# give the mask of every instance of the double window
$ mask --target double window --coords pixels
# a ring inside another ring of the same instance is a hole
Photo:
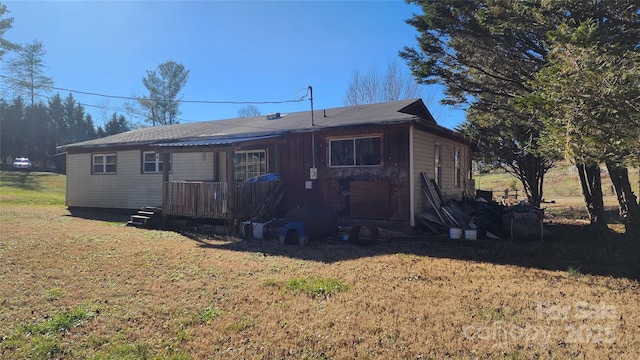
[[[267,155],[265,150],[252,150],[250,151],[236,151],[233,158],[235,178],[236,182],[241,182],[247,179],[267,174]]]
[[[153,151],[143,151],[143,173],[159,173],[163,172],[163,163],[160,154]],[[171,172],[171,160],[169,160],[168,168]]]
[[[329,140],[329,147],[330,167],[336,167],[372,166],[377,166],[382,165],[382,144],[380,135],[372,137],[366,137]]]
[[[115,153],[108,154],[92,154],[92,174],[115,174],[116,170],[117,158]]]

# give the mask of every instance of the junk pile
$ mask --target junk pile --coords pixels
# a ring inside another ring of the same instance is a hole
[[[286,192],[286,188],[280,176],[274,173],[270,173],[254,178],[248,179],[237,185],[236,189],[235,206],[235,213],[238,219],[242,219],[242,235],[246,237],[251,235],[255,238],[261,239],[270,223],[277,217],[279,210],[279,206]]]
[[[491,201],[487,201],[485,196],[479,196],[475,199],[465,197],[460,201],[451,200],[447,201],[443,196],[434,180],[427,177],[425,173],[422,173],[422,189],[426,202],[425,210],[416,217],[418,228],[426,233],[442,236],[448,236],[452,239],[466,239],[471,240],[488,239],[537,240],[542,241],[544,232],[543,222],[544,210],[531,206],[525,202],[521,202],[514,206],[507,206]]]

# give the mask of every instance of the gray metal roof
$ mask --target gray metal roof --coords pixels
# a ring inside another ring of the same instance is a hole
[[[275,119],[268,119],[265,115],[259,116],[160,126],[142,128],[102,138],[71,144],[59,146],[58,151],[63,152],[73,148],[88,148],[118,146],[140,144],[176,143],[190,141],[197,146],[197,141],[204,140],[209,141],[217,139],[248,138],[252,137],[276,135],[291,132],[297,132],[339,127],[364,125],[368,124],[403,123],[413,121],[422,121],[431,125],[437,125],[421,99],[411,99],[402,101],[314,110],[314,127],[311,123],[311,112],[307,111],[284,114]]]
[[[197,147],[220,146],[229,145],[244,142],[249,142],[259,140],[268,139],[273,138],[278,136],[276,135],[269,136],[242,137],[226,138],[222,138],[208,139],[188,141],[184,141],[168,143],[161,143],[153,145],[158,148],[176,148]]]

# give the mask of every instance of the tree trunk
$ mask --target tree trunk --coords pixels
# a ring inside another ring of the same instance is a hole
[[[591,224],[603,227],[606,227],[607,223],[605,217],[601,181],[600,168],[598,164],[583,164],[576,161],[576,165],[578,172],[585,201]]]
[[[606,162],[607,167],[613,185],[615,189],[619,204],[620,217],[633,227],[638,228],[640,227],[640,206],[632,189],[628,174],[628,168],[612,162]]]
[[[544,177],[547,171],[552,167],[553,163],[544,157],[540,157],[529,154],[516,160],[518,166],[507,170],[516,176],[521,182],[528,200],[531,205],[539,208],[543,197],[543,191]]]

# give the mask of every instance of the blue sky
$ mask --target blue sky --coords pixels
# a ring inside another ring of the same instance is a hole
[[[416,46],[417,31],[403,21],[420,12],[418,7],[399,1],[175,1],[3,1],[14,20],[13,28],[5,33],[5,38],[16,43],[27,43],[37,39],[45,45],[46,74],[52,78],[55,87],[116,96],[139,96],[147,93],[141,81],[147,70],[156,69],[160,63],[171,60],[184,64],[191,73],[182,94],[184,100],[233,101],[280,101],[300,98],[310,84],[313,88],[315,110],[343,106],[344,94],[356,70],[365,73],[373,68],[383,73],[387,64],[395,60],[405,72],[409,70],[397,54],[405,46]],[[181,122],[234,118],[243,104],[190,104],[181,104]],[[439,124],[451,128],[465,120],[463,111],[439,105],[438,101],[442,95],[440,87],[427,87],[423,97]],[[74,97],[84,104],[97,125],[102,125],[105,114],[99,107],[106,107],[109,118],[114,111],[125,114],[121,109],[123,100],[74,93]],[[297,103],[256,105],[262,113],[306,111],[310,108],[309,100]],[[64,98],[69,92],[59,91]]]

